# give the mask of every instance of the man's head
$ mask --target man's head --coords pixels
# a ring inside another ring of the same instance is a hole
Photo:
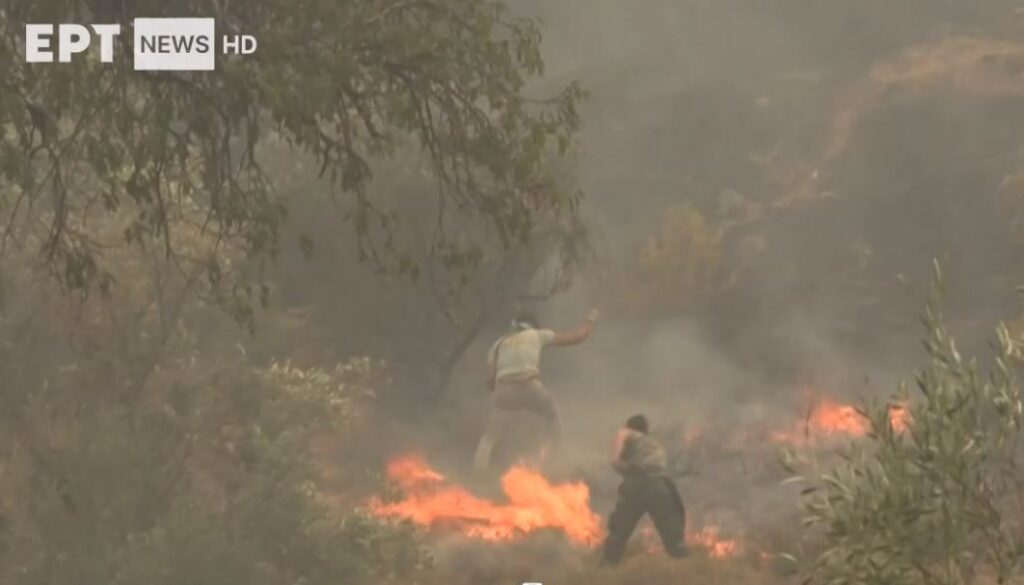
[[[643,414],[636,414],[628,419],[626,422],[626,428],[643,434],[647,434],[649,430],[648,420]]]
[[[526,313],[521,313],[512,320],[512,328],[519,331],[530,329],[538,329],[539,325],[537,319],[532,314]]]

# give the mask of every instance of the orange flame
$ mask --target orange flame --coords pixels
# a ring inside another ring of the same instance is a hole
[[[697,531],[687,533],[686,541],[689,545],[705,549],[710,558],[721,559],[734,557],[744,548],[738,539],[729,539],[721,537],[717,526],[709,525]],[[641,546],[646,554],[656,554],[662,549],[656,530],[648,523],[642,523],[638,530]]]
[[[388,477],[403,487],[421,486],[427,484],[439,483],[445,480],[443,476],[427,466],[417,456],[405,456],[391,461],[388,466]]]
[[[522,466],[513,467],[502,477],[502,487],[509,503],[501,504],[481,499],[460,486],[447,483],[442,475],[432,469],[419,457],[407,456],[392,462],[388,469],[389,477],[404,489],[405,498],[395,503],[385,503],[374,497],[369,503],[370,512],[380,516],[405,518],[425,527],[448,527],[468,536],[490,541],[512,540],[542,529],[560,529],[573,543],[594,546],[601,537],[600,518],[589,508],[589,490],[583,482],[553,484],[537,472]]]
[[[832,438],[840,436],[863,437],[870,431],[870,422],[853,406],[839,403],[829,398],[817,398],[806,419],[792,429],[772,433],[772,438],[777,442],[800,443],[808,439],[821,438]],[[905,404],[894,404],[889,409],[890,423],[895,431],[904,433],[909,422],[909,411]]]
[[[900,403],[890,406],[890,423],[894,431],[898,433],[906,432],[910,421],[910,415],[908,407],[905,403]]]
[[[843,434],[857,436],[862,436],[866,434],[869,428],[867,420],[860,415],[854,406],[838,404],[826,398],[811,415],[809,423],[812,428],[824,434]]]
[[[706,526],[698,532],[691,534],[689,539],[707,550],[710,557],[719,559],[724,558],[729,558],[734,556],[740,551],[740,544],[738,540],[722,538],[719,534],[716,526]]]

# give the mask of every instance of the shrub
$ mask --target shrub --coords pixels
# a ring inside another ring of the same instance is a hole
[[[6,555],[0,575],[2,583],[35,584],[109,583],[113,585],[208,584],[245,583],[253,585],[295,583],[311,585],[376,583],[422,566],[427,561],[411,530],[332,508],[318,499],[320,473],[310,443],[318,433],[343,431],[367,411],[376,386],[387,379],[382,363],[359,357],[333,369],[300,368],[286,362],[255,368],[241,361],[223,360],[212,373],[166,374],[143,401],[112,400],[99,393],[69,409],[74,391],[83,389],[81,371],[69,368],[65,382],[48,383],[30,403],[25,417],[38,429],[34,450],[14,449],[1,461],[0,492],[19,506],[7,506]]]
[[[911,401],[909,422],[904,433],[894,429],[889,417],[890,405],[877,400],[866,404],[863,411],[871,422],[871,434],[843,454],[843,462],[806,490],[803,510],[806,524],[823,545],[810,574],[813,581],[830,584],[927,585],[958,585],[974,583],[982,574],[1002,583],[1017,573],[1024,546],[1021,473],[1018,468],[1022,411],[1021,393],[1013,375],[1014,344],[1004,325],[997,328],[994,361],[986,376],[974,361],[961,356],[945,325],[941,309],[942,272],[936,264],[936,285],[924,318],[928,363],[916,376],[917,397]],[[893,399],[901,401],[909,397],[907,385],[902,385]]]

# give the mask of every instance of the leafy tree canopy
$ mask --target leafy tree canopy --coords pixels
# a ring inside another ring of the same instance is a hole
[[[268,154],[288,149],[316,158],[319,173],[346,198],[361,257],[414,276],[417,263],[389,237],[399,218],[368,191],[375,160],[390,158],[405,144],[419,144],[436,179],[434,210],[439,216],[431,250],[449,264],[471,266],[475,254],[445,221],[447,208],[474,215],[507,243],[529,238],[533,214],[575,206],[576,196],[557,189],[544,170],[545,159],[555,148],[566,149],[578,124],[579,88],[573,84],[544,100],[530,100],[524,88],[543,71],[536,23],[512,17],[498,0],[191,0],[169,3],[153,0],[43,0],[31,3],[7,0],[0,5],[0,52],[14,56],[0,63],[0,209],[4,223],[0,237],[0,255],[14,246],[40,251],[53,275],[72,291],[109,290],[114,280],[104,260],[104,250],[125,244],[158,249],[180,266],[201,267],[212,284],[223,278],[219,246],[242,247],[248,256],[267,258],[277,251],[288,202],[274,191],[274,177],[265,170]],[[247,33],[259,39],[259,51],[246,57],[219,57],[216,72],[135,72],[130,59],[131,19],[135,17],[216,17],[219,33]],[[100,63],[97,54],[81,54],[73,64],[27,64],[24,59],[24,23],[121,23],[113,64]],[[179,231],[198,228],[216,242],[213,254],[197,257],[178,249]],[[133,219],[112,240],[90,229],[98,216],[125,209]]]

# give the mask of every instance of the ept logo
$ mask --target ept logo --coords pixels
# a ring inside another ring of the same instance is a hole
[[[136,18],[133,22],[134,70],[190,70],[209,71],[215,69],[215,21],[211,18]],[[88,50],[94,34],[100,41],[100,61],[109,64],[113,61],[114,38],[122,32],[119,24],[92,25],[91,29],[79,24],[27,24],[26,29],[26,60],[31,63],[54,62],[52,42],[56,28],[57,56],[60,63],[70,63],[73,55]],[[256,39],[249,35],[225,35],[222,41],[223,53],[250,54],[256,50]]]
[[[32,63],[53,62],[50,42],[54,32],[54,24],[26,24],[26,61]],[[84,26],[76,24],[63,24],[58,26],[59,34],[59,61],[63,63],[71,62],[71,54],[84,52],[90,46],[91,36],[89,29]],[[114,24],[104,24],[102,25],[92,25],[93,32],[99,36],[101,41],[101,62],[110,63],[113,59],[113,39],[120,34],[120,25]]]

